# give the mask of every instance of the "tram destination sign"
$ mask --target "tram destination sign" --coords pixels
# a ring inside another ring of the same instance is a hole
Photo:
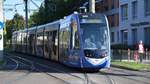
[[[102,19],[95,19],[89,18],[91,19],[87,18],[84,18],[79,21],[82,23],[104,23],[104,20]]]

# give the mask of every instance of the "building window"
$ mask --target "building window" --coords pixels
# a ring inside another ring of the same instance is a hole
[[[111,15],[111,19],[112,19],[111,23],[111,27],[114,27],[115,25],[115,20],[114,15]]]
[[[145,45],[150,45],[150,37],[149,39],[150,33],[150,26],[149,28],[145,28],[144,31],[144,37]]]
[[[113,1],[115,0],[112,0],[111,8],[114,9],[115,2]]]
[[[132,18],[135,19],[137,18],[137,9],[138,5],[137,7],[137,1],[133,1],[135,2],[132,2]]]
[[[115,16],[115,26],[119,26],[119,14],[115,14],[114,18]]]
[[[132,32],[132,41],[133,45],[137,44],[137,29],[133,29]]]
[[[117,40],[119,43],[119,32],[117,32]]]
[[[128,30],[122,30],[122,43],[124,44],[128,44]]]
[[[121,17],[122,21],[127,20],[128,20],[128,4],[123,4],[125,5],[121,5]]]
[[[114,32],[111,32],[111,42],[114,42]]]
[[[145,12],[145,16],[149,16],[150,14],[150,0],[144,0]]]
[[[119,26],[119,15],[117,14],[112,14],[114,15],[109,15],[108,17],[109,25],[110,27],[114,27]]]

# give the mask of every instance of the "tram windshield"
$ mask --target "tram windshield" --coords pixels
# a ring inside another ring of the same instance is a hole
[[[80,25],[81,29],[81,33],[83,42],[83,45],[84,49],[95,49],[93,50],[97,49],[104,50],[108,49],[108,32],[106,23],[81,23]]]

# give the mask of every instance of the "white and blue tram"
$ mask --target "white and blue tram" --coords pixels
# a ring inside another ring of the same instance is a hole
[[[105,16],[101,14],[96,14],[88,13],[82,14],[74,13],[64,18],[54,22],[39,26],[38,26],[23,30],[14,32],[12,38],[12,43],[13,51],[15,51],[29,54],[35,56],[41,57],[52,60],[60,62],[68,66],[78,68],[86,69],[90,69],[94,70],[95,69],[99,69],[103,68],[110,67],[110,39],[108,23],[106,16]]]

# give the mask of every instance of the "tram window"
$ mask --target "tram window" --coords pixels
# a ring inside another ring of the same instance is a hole
[[[55,31],[53,31],[53,35],[52,39],[53,45],[52,43],[53,47],[53,52],[55,56],[56,54],[56,49],[55,40],[57,32]]]
[[[33,34],[30,34],[28,38],[29,44],[29,46],[31,46],[32,38],[33,38]]]
[[[27,42],[27,39],[25,35],[24,37],[24,42],[25,46]]]
[[[72,32],[71,35],[72,36],[71,39],[72,40],[71,43],[72,43],[70,47],[72,48],[73,47],[75,49],[79,49],[80,48],[79,41],[79,37],[77,31],[77,24],[74,22],[72,22],[71,27],[72,27],[71,32]]]
[[[75,44],[74,48],[77,49],[79,49],[79,37],[76,31],[75,33]]]
[[[44,45],[46,45],[48,40],[47,37],[48,39],[48,32],[45,32],[43,38],[44,36]]]
[[[58,33],[56,33],[55,42],[55,46],[58,46]]]
[[[43,45],[43,33],[39,33],[37,36],[37,45]]]
[[[63,34],[63,42],[64,48],[68,48],[69,38],[69,32],[68,31],[64,31]]]

